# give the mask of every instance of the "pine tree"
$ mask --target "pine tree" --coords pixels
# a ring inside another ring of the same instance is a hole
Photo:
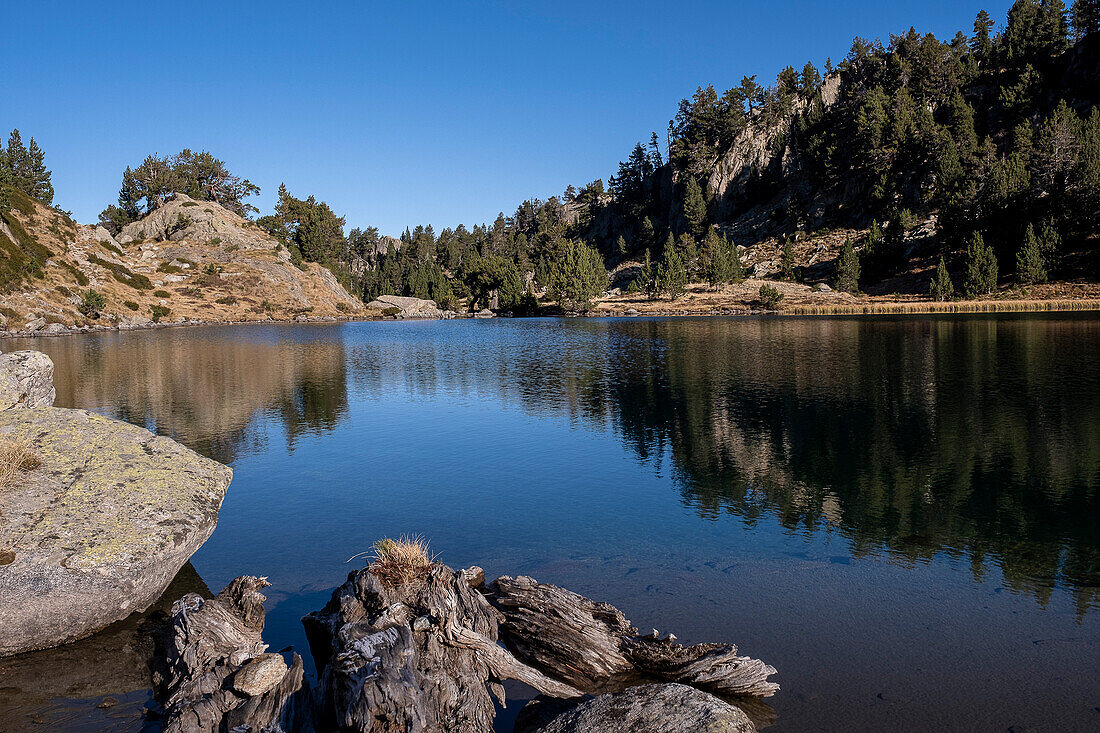
[[[1029,224],[1026,231],[1024,241],[1017,253],[1016,258],[1017,281],[1021,284],[1032,284],[1046,282],[1047,274],[1043,264],[1043,258],[1040,244],[1033,225]]]
[[[621,234],[616,241],[616,250],[617,254],[621,257],[625,257],[628,250],[627,243],[624,237]]]
[[[971,41],[971,50],[977,57],[980,63],[984,63],[989,59],[992,49],[992,42],[990,33],[995,24],[984,9],[979,11],[975,20],[973,28],[974,35]]]
[[[641,245],[647,248],[651,247],[656,244],[656,234],[654,226],[649,216],[645,216],[642,221],[641,226]]]
[[[1043,225],[1039,233],[1038,239],[1042,263],[1045,270],[1049,271],[1057,267],[1061,255],[1062,239],[1053,219],[1048,219]]]
[[[781,269],[781,275],[784,280],[794,280],[794,266],[795,258],[792,239],[788,237],[784,241],[781,257],[780,267]]]
[[[1080,39],[1090,34],[1100,32],[1100,0],[1075,0],[1072,5],[1070,16],[1070,21],[1075,39]]]
[[[47,205],[53,204],[54,191],[51,181],[52,173],[46,167],[44,161],[44,153],[32,136],[27,153],[29,163],[27,184],[29,188],[29,195]]]
[[[718,236],[717,232],[712,229],[707,232],[703,250],[703,260],[706,279],[713,288],[717,289],[720,285],[730,282],[732,278],[732,265],[730,261],[728,244]]]
[[[861,268],[859,258],[849,237],[843,246],[837,259],[833,282],[833,286],[837,291],[859,294],[859,281]]]
[[[745,275],[737,245],[729,241],[723,237],[723,243],[728,249],[728,260],[730,264],[730,282],[735,283],[741,282],[745,279]]]
[[[698,270],[698,265],[699,255],[695,238],[691,235],[687,233],[682,233],[677,242],[677,246],[679,250],[679,257],[687,277],[690,279]]]
[[[985,295],[991,294],[996,290],[998,275],[998,266],[996,257],[991,247],[986,246],[980,232],[973,232],[966,254],[966,276],[964,284],[964,290],[967,297],[972,299]]]
[[[684,188],[683,213],[686,229],[695,239],[703,239],[707,226],[707,207],[701,188],[693,176],[689,176]]]
[[[935,275],[930,286],[930,295],[934,301],[943,302],[950,300],[954,293],[954,286],[949,274],[943,257],[941,257],[937,266]]]
[[[686,291],[687,277],[683,262],[676,246],[666,247],[657,272],[657,290],[661,293],[667,295],[671,300],[675,300],[683,295]]]
[[[646,248],[642,267],[637,278],[641,289],[646,295],[648,300],[652,300],[656,299],[658,293],[657,289],[656,276],[651,259],[651,253],[649,248]]]

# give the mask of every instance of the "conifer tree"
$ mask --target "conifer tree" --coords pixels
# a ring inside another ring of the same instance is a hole
[[[998,266],[996,257],[991,247],[986,246],[980,232],[973,232],[966,254],[966,276],[964,284],[964,290],[967,297],[972,299],[985,295],[991,294],[996,290],[998,275]]]
[[[1041,246],[1033,225],[1029,224],[1026,231],[1023,243],[1017,252],[1016,259],[1017,281],[1021,284],[1032,284],[1046,282],[1047,274],[1043,261]]]
[[[1072,5],[1070,13],[1070,21],[1075,39],[1080,39],[1090,34],[1100,32],[1100,0],[1075,0]]]
[[[703,239],[707,225],[707,207],[701,188],[693,176],[689,176],[684,188],[683,214],[687,232],[691,234],[695,239]]]
[[[624,237],[621,234],[616,241],[616,253],[621,257],[625,257],[627,253],[627,243]]]
[[[649,300],[655,299],[657,295],[656,284],[656,278],[651,258],[651,253],[649,247],[645,251],[642,266],[636,279],[640,288],[646,295]]]
[[[784,239],[780,263],[781,275],[784,280],[794,280],[794,262],[795,260],[792,239],[788,237]]]
[[[745,275],[738,250],[737,245],[729,241],[723,236],[723,242],[728,249],[728,258],[730,265],[730,282],[735,283],[741,282],[745,279]]]
[[[707,233],[704,243],[703,254],[703,260],[706,279],[713,288],[717,289],[720,285],[730,282],[732,278],[732,268],[730,260],[728,243],[718,236],[717,232],[711,228]]]
[[[850,238],[848,238],[841,250],[837,260],[833,283],[833,287],[838,291],[859,294],[859,280],[861,272],[860,262]]]
[[[954,286],[949,274],[943,257],[941,256],[933,279],[930,286],[930,295],[934,301],[943,302],[950,300],[954,293]]]
[[[690,279],[698,270],[698,265],[699,255],[695,238],[690,234],[685,232],[681,234],[677,242],[677,246],[679,250],[679,257],[684,269],[686,276]]]
[[[994,25],[994,23],[987,12],[983,9],[978,12],[973,28],[974,35],[971,41],[971,50],[977,56],[979,63],[984,63],[989,59],[992,49],[992,42],[990,33]]]
[[[29,189],[27,193],[32,197],[48,205],[53,204],[54,190],[51,181],[52,173],[46,167],[44,161],[44,152],[32,136],[27,152],[28,160],[28,167],[26,184]]]
[[[657,290],[674,301],[686,292],[687,276],[682,259],[675,246],[666,246],[662,259],[658,266],[657,277]]]

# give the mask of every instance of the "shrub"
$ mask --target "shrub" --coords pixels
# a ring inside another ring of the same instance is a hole
[[[200,205],[196,202],[192,201],[191,201],[184,202],[181,206],[184,207],[196,207]]]
[[[83,287],[87,287],[90,281],[86,275],[81,271],[68,262],[62,260],[59,264],[71,274],[72,274],[79,286]]]
[[[153,292],[153,295],[158,298],[166,299],[171,297],[171,293],[167,291],[162,289],[158,289]]]
[[[337,302],[335,306],[338,311],[342,313],[348,312],[352,309],[346,302],[341,301]]]
[[[219,245],[222,241],[220,237],[215,237],[210,240],[209,239],[208,245],[211,246],[215,246]]]
[[[763,307],[768,310],[775,310],[780,302],[783,298],[783,294],[774,287],[765,283],[760,288],[758,293],[760,302]]]
[[[0,490],[8,488],[12,483],[19,472],[28,472],[38,469],[41,465],[41,461],[28,440],[20,438],[5,438],[0,443]]]
[[[172,264],[166,261],[157,266],[157,271],[168,274],[177,274],[182,271],[183,268]]]
[[[382,309],[382,316],[395,316],[401,312],[400,308],[392,306]]]
[[[385,586],[392,587],[399,586],[425,579],[435,559],[430,555],[428,542],[419,536],[403,536],[398,539],[383,538],[373,544],[373,560],[367,569],[382,581]]]
[[[133,311],[139,310],[139,304],[133,301],[126,300],[128,301],[124,301],[123,305],[129,309]]]
[[[83,294],[81,302],[78,307],[79,312],[83,315],[90,318],[98,318],[100,310],[106,306],[106,298],[100,293],[93,289],[89,289]]]
[[[72,293],[70,289],[63,285],[55,286],[55,290],[59,293],[66,297],[71,297]]]
[[[108,270],[117,281],[140,290],[149,290],[153,288],[152,282],[145,275],[138,273],[134,273],[129,270],[123,265],[106,261],[94,254],[89,254],[87,260]]]
[[[159,323],[161,319],[166,317],[170,314],[171,310],[169,307],[156,304],[150,305],[151,316],[154,323]]]
[[[229,295],[216,299],[216,303],[223,305],[235,305],[238,301],[236,297],[232,295]]]
[[[124,257],[124,254],[121,249],[113,244],[109,241],[105,240],[100,240],[99,244],[106,249],[114,253],[120,257]]]

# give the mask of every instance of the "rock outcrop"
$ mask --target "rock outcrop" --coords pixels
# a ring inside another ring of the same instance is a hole
[[[0,292],[4,292],[3,327],[7,332],[58,335],[77,329],[131,328],[150,325],[152,318],[162,324],[346,318],[365,313],[362,302],[349,293],[329,270],[316,263],[293,263],[289,251],[257,224],[213,203],[177,194],[141,220],[128,224],[116,238],[101,226],[76,224],[61,213],[25,198],[7,216],[18,226],[12,239],[0,231],[0,249],[30,258],[18,272],[5,267],[0,256]],[[37,268],[35,278],[17,274],[31,267],[32,259]],[[103,297],[85,300],[90,290]]]
[[[0,355],[0,411],[17,408],[52,407],[55,397],[55,389],[53,383],[54,362],[45,354],[34,351],[18,351]]]
[[[186,562],[211,534],[232,475],[231,469],[203,457],[168,438],[156,436],[149,431],[86,411],[39,406],[0,411],[0,436],[27,442],[42,463],[38,469],[22,475],[20,484],[0,493],[0,551],[4,564],[0,572],[0,656],[46,648],[89,635],[154,603]]]
[[[620,733],[624,731],[635,733],[756,733],[756,726],[741,709],[712,695],[682,684],[669,683],[634,686],[618,693],[604,694],[572,706],[567,702],[537,698],[523,708],[514,727],[515,733]]]
[[[403,296],[383,295],[368,303],[366,308],[380,311],[384,313],[397,309],[396,315],[405,318],[440,319],[445,316],[439,308],[435,301]]]

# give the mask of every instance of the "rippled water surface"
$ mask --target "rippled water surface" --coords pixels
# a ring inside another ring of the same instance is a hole
[[[384,534],[423,533],[451,566],[481,564],[489,575],[524,573],[618,605],[639,628],[673,632],[684,641],[728,641],[778,667],[782,691],[770,701],[775,730],[1100,730],[1100,319],[1076,315],[939,318],[524,320],[215,327],[4,342],[2,348],[38,348],[56,362],[58,405],[87,408],[149,427],[235,468],[216,533],[194,557],[181,592],[202,582],[215,591],[240,573],[270,576],[267,641],[275,648],[307,649],[298,618],[323,603],[353,566],[344,562]],[[67,727],[142,729],[136,717],[148,697],[133,669],[84,675],[97,682],[58,681],[55,666],[78,678],[113,646],[94,637],[85,652],[0,662],[0,709]],[[121,704],[104,712],[87,704],[112,693]]]

